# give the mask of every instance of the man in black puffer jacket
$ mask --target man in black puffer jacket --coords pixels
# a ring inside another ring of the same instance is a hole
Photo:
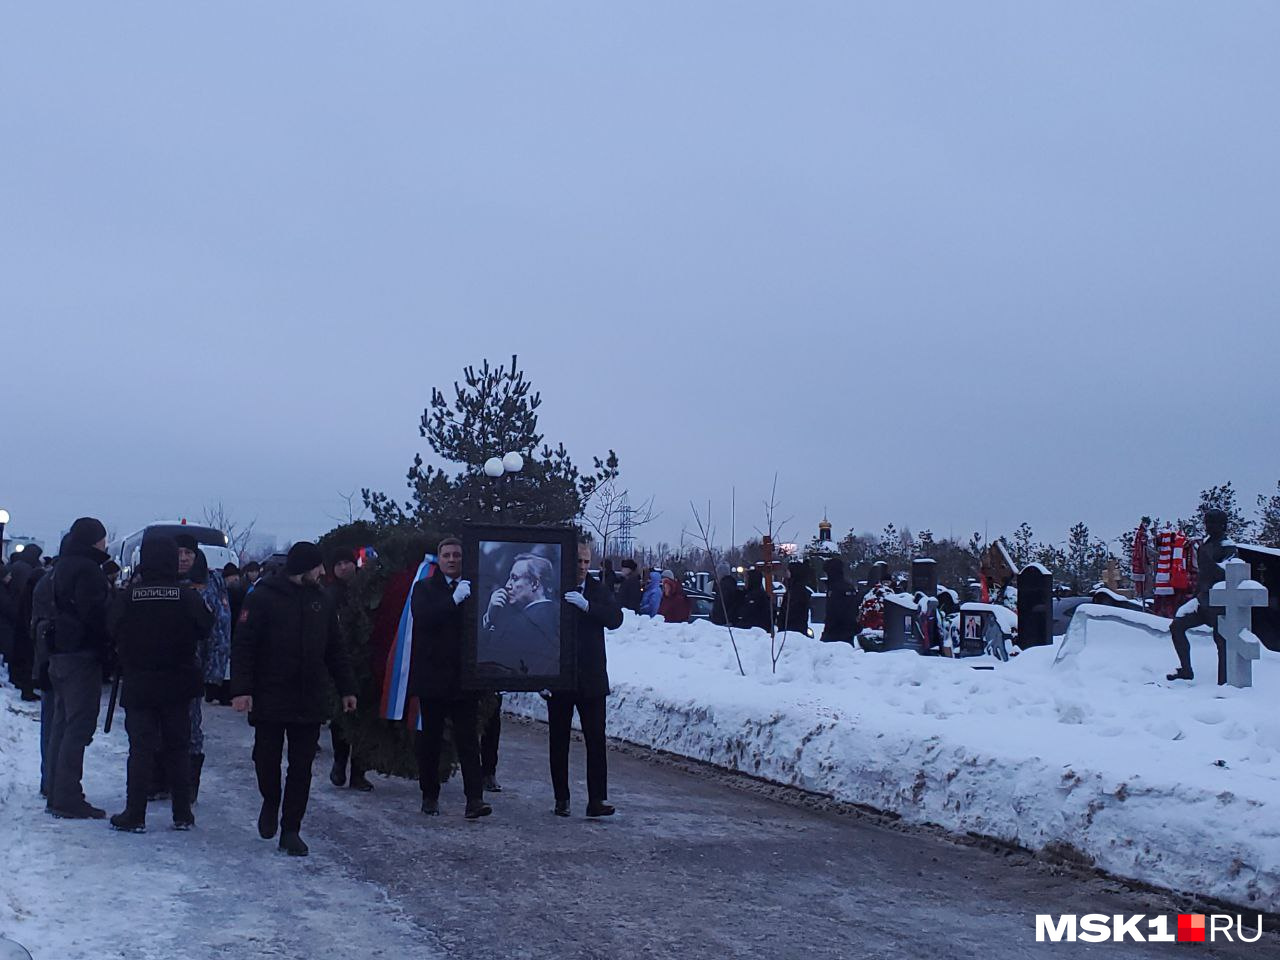
[[[260,836],[269,840],[280,828],[280,849],[294,856],[306,856],[309,850],[298,834],[309,797],[312,764],[316,754],[321,724],[330,718],[329,680],[336,684],[344,712],[356,710],[356,686],[332,603],[319,583],[324,571],[322,551],[311,542],[298,542],[288,551],[284,575],[262,579],[245,601],[232,639],[231,688],[235,710],[248,713],[255,730],[254,762],[263,803],[258,822]],[[286,736],[288,740],[288,771],[281,808],[281,764]]]
[[[190,734],[189,703],[202,689],[202,676],[197,647],[213,627],[213,615],[197,593],[179,586],[177,544],[170,537],[154,536],[143,539],[139,571],[129,588],[116,595],[108,609],[108,629],[115,642],[123,678],[121,702],[125,709],[129,748],[125,811],[110,818],[112,828],[138,833],[144,831],[148,788],[157,756],[162,758],[170,789],[174,828],[185,830],[193,826],[188,756]]]
[[[56,817],[71,819],[103,819],[106,811],[88,803],[81,789],[85,748],[91,743],[101,703],[102,673],[109,647],[105,618],[110,587],[101,565],[109,558],[105,551],[106,529],[100,521],[89,517],[76,519],[64,541],[65,546],[52,573],[56,612],[49,667],[54,702],[47,763],[48,810]]]

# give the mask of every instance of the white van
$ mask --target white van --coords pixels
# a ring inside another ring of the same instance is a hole
[[[228,536],[215,528],[178,521],[156,521],[129,535],[108,545],[108,553],[121,568],[120,583],[127,583],[140,558],[140,549],[143,538],[148,534],[175,537],[181,534],[187,534],[195,539],[211,570],[221,571],[228,562],[238,564],[238,559],[234,551],[230,549]]]

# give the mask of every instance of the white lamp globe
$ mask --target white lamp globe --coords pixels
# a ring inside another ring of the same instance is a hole
[[[504,472],[503,461],[496,457],[491,457],[484,463],[483,471],[487,477],[494,478],[501,476]]]
[[[515,473],[521,471],[524,465],[524,459],[519,453],[511,452],[505,455],[502,460],[502,466],[505,471],[509,473]]]
[[[3,509],[0,509],[0,524],[7,524],[10,520],[10,516],[7,510]]]
[[[25,544],[19,543],[14,546],[13,550],[15,553],[19,553],[23,552],[25,548]]]

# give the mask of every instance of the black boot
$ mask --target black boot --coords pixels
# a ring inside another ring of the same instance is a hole
[[[371,792],[374,788],[373,784],[369,781],[363,772],[359,772],[353,771],[350,781],[350,788],[363,792]]]
[[[481,799],[467,801],[464,817],[469,820],[475,820],[492,814],[492,807]]]
[[[341,766],[335,761],[329,776],[330,782],[336,787],[341,787],[345,785],[346,781],[345,763]]]
[[[191,786],[190,801],[193,806],[197,802],[201,780],[202,770],[205,759],[205,755],[203,753],[191,755]]]
[[[264,799],[258,820],[258,829],[260,836],[264,839],[270,839],[275,836],[278,826],[279,807]]]
[[[112,829],[123,832],[140,833],[145,832],[145,813],[140,814],[126,810],[110,817],[109,822]]]
[[[287,832],[282,834],[279,843],[279,849],[285,852],[291,856],[307,856],[309,852],[307,845],[303,842],[298,832]]]
[[[1167,681],[1186,680],[1190,681],[1194,679],[1194,672],[1189,668],[1180,667],[1173,673],[1167,675]]]

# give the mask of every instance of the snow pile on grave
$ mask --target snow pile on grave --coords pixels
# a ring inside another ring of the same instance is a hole
[[[1215,687],[1216,661],[1208,631],[1192,632],[1195,684],[1166,684],[1163,676],[1176,663],[1165,620],[1118,608],[1084,605],[1064,641],[1027,651],[993,670],[974,670],[975,661],[922,657],[910,652],[871,654],[790,634],[776,674],[770,670],[770,638],[760,631],[735,631],[747,676],[739,676],[727,631],[704,622],[676,626],[628,614],[623,627],[609,636],[609,670],[614,689],[608,730],[613,736],[928,823],[1077,857],[1113,874],[1264,910],[1280,910],[1280,718],[1273,706],[1280,689],[1280,658],[1264,649],[1251,691]],[[508,708],[545,718],[545,708],[536,697],[515,696]],[[619,800],[625,801],[625,784],[615,784]]]

